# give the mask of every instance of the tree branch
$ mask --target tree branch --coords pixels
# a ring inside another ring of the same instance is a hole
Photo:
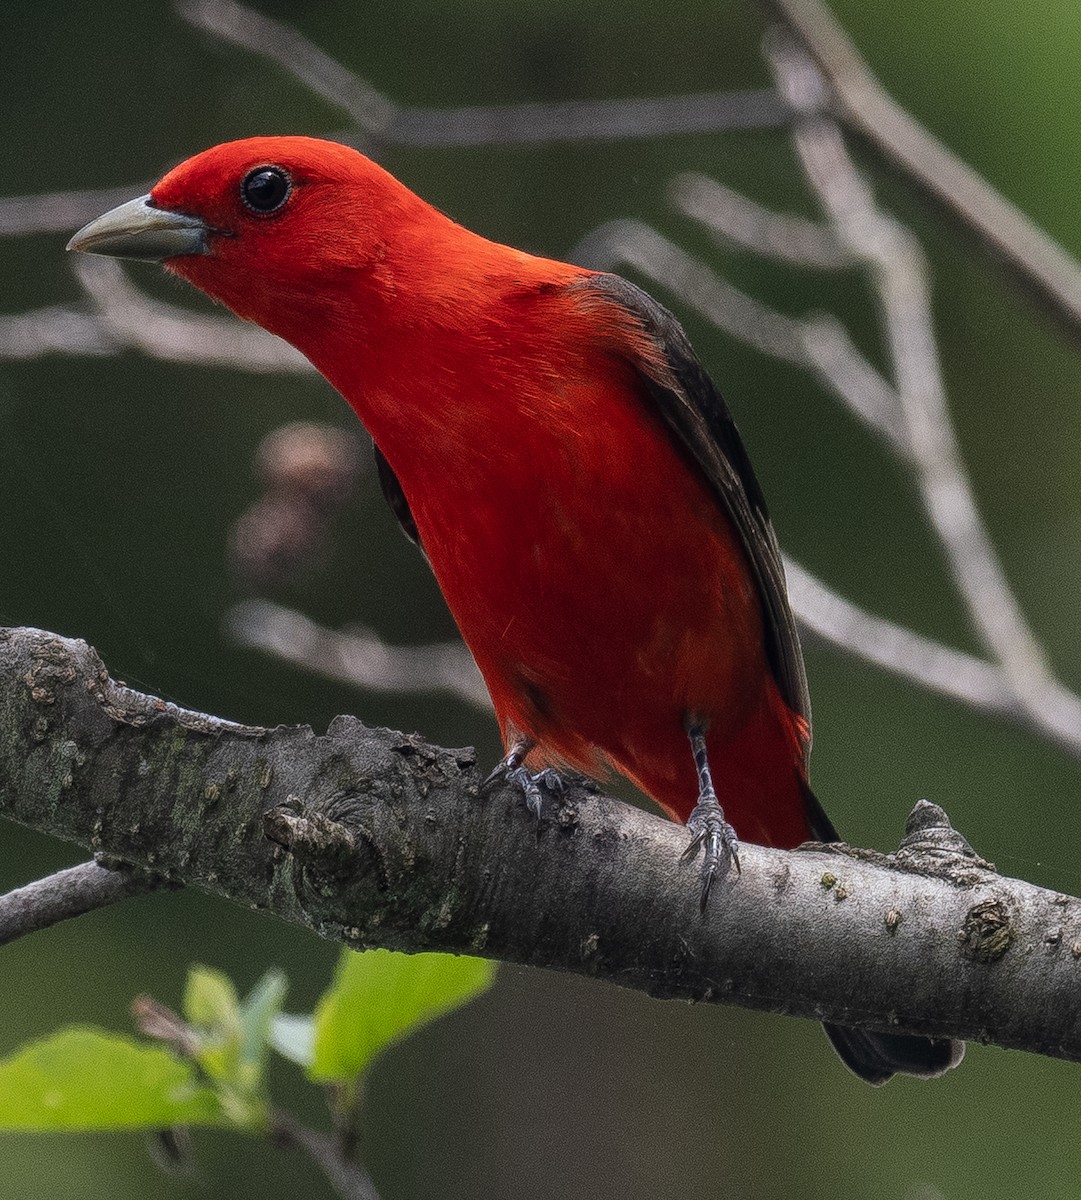
[[[107,905],[154,890],[162,885],[162,880],[148,873],[125,868],[109,869],[92,861],[72,867],[0,896],[0,946],[63,921]]]
[[[275,915],[347,944],[474,953],[601,978],[662,997],[719,1002],[856,1025],[966,1038],[1081,1060],[1081,1019],[1075,999],[1081,950],[1081,901],[996,875],[944,822],[940,810],[920,805],[903,848],[891,857],[839,847],[789,852],[745,846],[742,876],[729,878],[704,918],[697,911],[697,872],[678,861],[687,839],[682,828],[610,798],[571,786],[538,827],[513,792],[503,788],[482,799],[473,751],[441,749],[340,716],[321,737],[305,727],[255,728],[191,712],[116,684],[86,644],[24,628],[0,631],[0,814],[162,875]]]

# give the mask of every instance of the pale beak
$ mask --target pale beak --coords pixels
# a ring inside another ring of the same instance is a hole
[[[210,253],[207,236],[212,230],[205,222],[196,217],[156,207],[149,195],[129,201],[111,210],[84,226],[67,244],[66,250],[133,259],[158,261],[174,257]]]

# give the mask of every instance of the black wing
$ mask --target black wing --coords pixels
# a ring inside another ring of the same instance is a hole
[[[406,536],[423,551],[420,537],[407,500],[395,473],[377,445],[373,443],[373,448],[378,477],[383,495]]]
[[[763,494],[732,418],[721,395],[697,359],[685,333],[675,317],[638,287],[615,275],[595,274],[574,285],[619,305],[655,344],[662,370],[651,369],[651,364],[632,360],[657,411],[676,440],[707,480],[736,528],[752,568],[762,603],[768,660],[786,704],[810,724],[810,705],[802,653],[788,597],[782,560]]]

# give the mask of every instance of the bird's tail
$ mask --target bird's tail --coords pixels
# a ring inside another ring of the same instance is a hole
[[[874,1085],[884,1084],[895,1074],[904,1074],[920,1078],[935,1078],[959,1064],[964,1055],[965,1042],[912,1035],[881,1033],[824,1023],[823,1028],[832,1045],[846,1066],[862,1079]]]
[[[884,1084],[896,1073],[921,1078],[935,1078],[959,1064],[964,1056],[965,1044],[961,1041],[902,1034],[882,1033],[824,1023],[824,1030],[834,1048],[846,1066],[862,1079],[874,1085]],[[833,843],[841,839],[810,787],[804,784],[807,817],[814,840]]]

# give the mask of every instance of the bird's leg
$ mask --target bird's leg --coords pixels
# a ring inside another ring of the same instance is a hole
[[[555,793],[562,793],[565,787],[563,779],[554,768],[546,768],[533,774],[522,764],[536,743],[528,739],[519,739],[483,782],[480,789],[483,795],[498,781],[504,778],[519,789],[529,810],[539,821],[542,815],[543,789]]]
[[[511,773],[521,769],[525,759],[536,744],[531,739],[520,739],[514,742],[507,753],[484,780],[480,786],[480,793],[484,794],[501,779],[510,777]]]
[[[708,760],[705,736],[706,724],[698,718],[689,718],[686,727],[694,757],[699,786],[698,800],[686,824],[693,838],[681,857],[682,862],[694,857],[701,847],[703,854],[701,877],[700,908],[704,913],[715,879],[723,880],[733,864],[739,874],[738,838],[734,829],[726,820],[715,791]]]

